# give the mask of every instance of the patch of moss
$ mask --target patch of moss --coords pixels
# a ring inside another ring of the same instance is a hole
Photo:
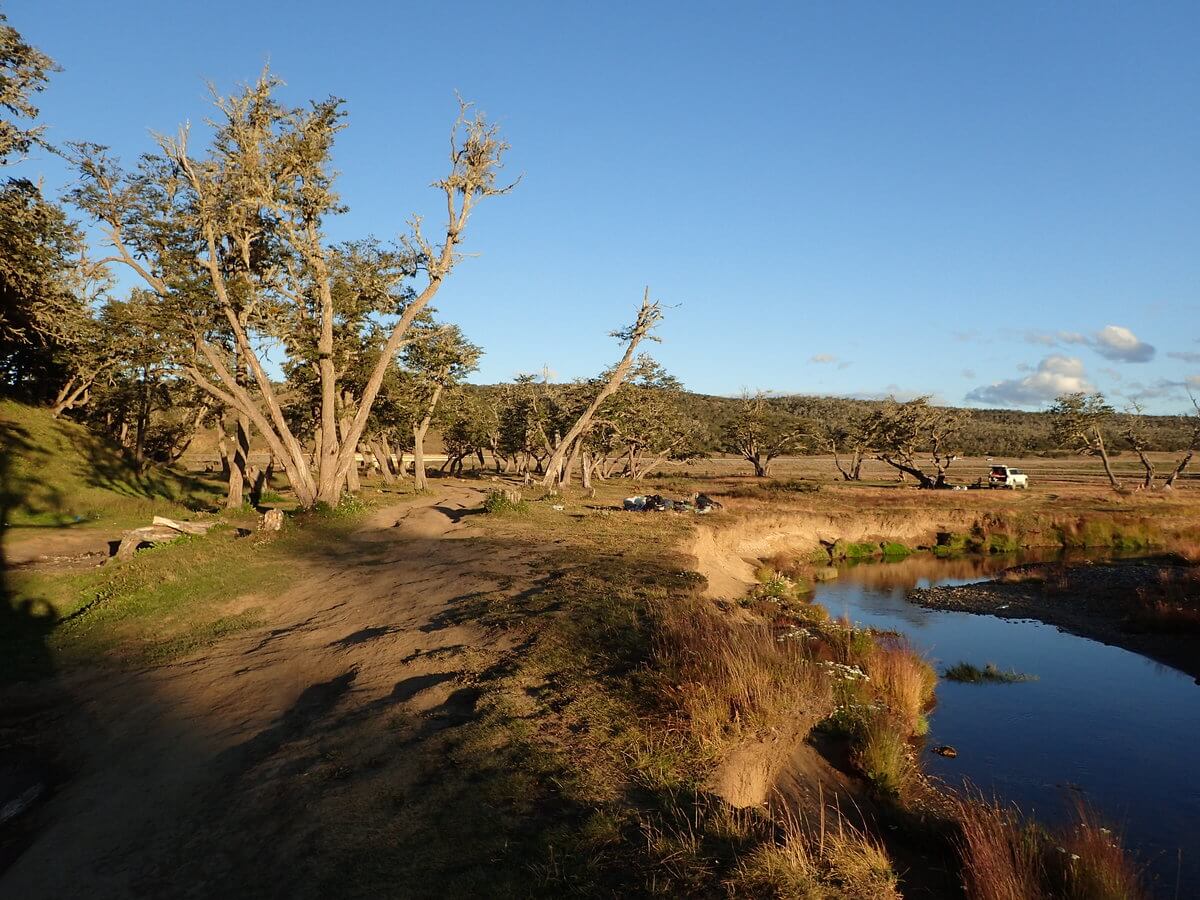
[[[1004,533],[993,533],[988,536],[984,544],[986,551],[993,554],[1012,553],[1021,549],[1021,542],[1016,536]]]
[[[865,559],[880,555],[880,545],[869,542],[853,542],[837,540],[832,548],[831,555],[833,559],[843,559],[848,560]]]
[[[914,551],[904,544],[892,541],[886,541],[881,543],[881,550],[884,556],[890,558],[894,558],[908,556]]]

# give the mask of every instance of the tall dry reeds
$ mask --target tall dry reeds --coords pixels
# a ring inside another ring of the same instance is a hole
[[[1139,869],[1122,845],[1119,834],[1108,826],[1083,801],[1077,802],[1073,823],[1052,833],[1025,820],[1018,810],[974,793],[958,798],[956,813],[963,884],[969,900],[1039,900],[1053,898],[1064,900],[1143,900],[1148,896]]]

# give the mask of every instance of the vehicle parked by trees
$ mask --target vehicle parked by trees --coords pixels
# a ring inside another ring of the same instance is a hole
[[[989,476],[989,487],[994,488],[1020,489],[1024,490],[1028,489],[1028,476],[1019,469],[1014,468],[1004,465],[992,465]]]

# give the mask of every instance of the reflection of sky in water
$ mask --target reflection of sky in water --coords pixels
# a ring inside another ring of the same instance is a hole
[[[988,793],[994,791],[1049,822],[1065,814],[1069,785],[1079,786],[1108,819],[1120,826],[1161,881],[1167,897],[1174,893],[1178,849],[1182,847],[1184,880],[1179,896],[1200,896],[1200,781],[1195,770],[1200,758],[1200,689],[1190,677],[1130,652],[1066,634],[1041,623],[925,609],[904,600],[908,587],[976,582],[1004,565],[1001,560],[982,560],[974,575],[963,569],[969,559],[945,563],[925,558],[844,570],[840,579],[817,586],[817,599],[832,613],[872,627],[904,631],[933,660],[938,671],[963,660],[979,665],[989,662],[1040,676],[1037,682],[1006,685],[972,685],[941,681],[927,745],[952,744],[960,753],[953,761],[927,753],[925,769],[953,784],[965,776]],[[936,578],[936,568],[944,564],[950,578]]]

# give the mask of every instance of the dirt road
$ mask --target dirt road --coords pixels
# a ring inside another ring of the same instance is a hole
[[[65,761],[62,783],[36,815],[34,840],[0,879],[0,896],[28,898],[162,896],[321,896],[322,888],[312,873],[323,852],[355,828],[378,828],[379,784],[395,785],[401,791],[438,763],[440,740],[472,716],[481,692],[474,680],[512,649],[506,635],[486,633],[464,610],[473,598],[521,592],[532,583],[524,555],[478,538],[472,521],[483,495],[465,486],[447,485],[430,496],[379,511],[345,544],[323,557],[297,561],[306,571],[296,587],[278,598],[253,597],[252,605],[265,606],[270,626],[238,634],[175,664],[137,671],[74,671],[32,689],[26,684],[0,694],[0,708],[20,706],[41,734],[53,736]]]

